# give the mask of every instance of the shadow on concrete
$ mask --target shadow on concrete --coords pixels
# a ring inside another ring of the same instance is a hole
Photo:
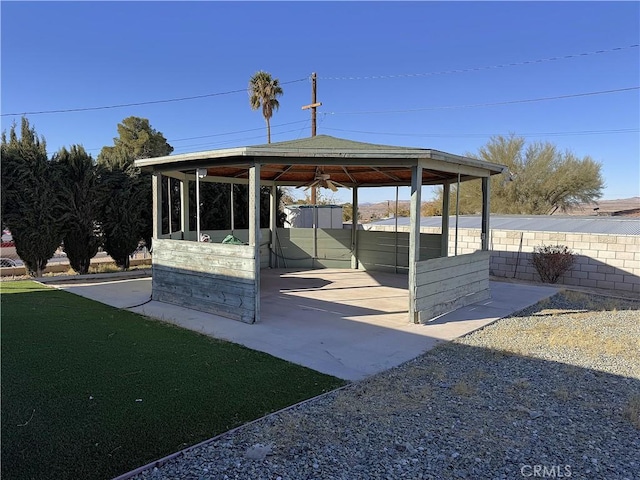
[[[261,278],[261,322],[251,325],[219,316],[156,301],[149,301],[151,293],[151,279],[130,279],[81,284],[63,284],[56,287],[120,308],[124,308],[214,337],[234,342],[319,371],[349,380],[358,380],[400,364],[425,352],[440,342],[458,337],[535,303],[556,293],[558,289],[551,287],[527,286],[491,281],[492,298],[488,301],[468,306],[441,316],[425,325],[408,323],[408,293],[406,289],[407,275],[335,269],[303,271],[263,270]],[[341,288],[354,285],[361,288]]]

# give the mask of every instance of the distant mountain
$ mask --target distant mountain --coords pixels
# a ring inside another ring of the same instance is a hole
[[[604,216],[640,216],[640,197],[632,197],[625,199],[603,200],[592,203],[587,203],[579,205],[564,212],[559,211],[554,214],[558,215],[566,215],[591,216],[595,215]]]
[[[553,214],[556,215],[595,216],[593,215],[606,216],[621,216],[640,217],[640,197],[634,197],[625,199],[602,200],[592,204],[582,204],[565,212],[558,211]],[[395,213],[395,200],[389,200],[376,203],[371,202],[359,204],[360,220],[363,224],[370,221],[393,217]],[[410,201],[404,200],[398,202],[398,216],[409,216],[408,212],[410,205]],[[423,205],[427,203],[423,201]]]
[[[359,204],[358,209],[359,207],[360,221],[363,223],[368,223],[369,221],[387,218],[394,217],[396,209],[395,200],[386,201],[375,203],[365,203]],[[398,216],[408,216],[408,210],[410,206],[410,201],[404,200],[398,202]]]

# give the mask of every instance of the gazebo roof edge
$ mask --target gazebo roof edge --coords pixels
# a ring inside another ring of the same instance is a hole
[[[493,173],[500,173],[506,170],[506,166],[431,149],[373,144],[353,141],[324,135],[304,139],[257,145],[204,151],[137,160],[134,165],[143,168],[149,168],[192,163],[218,159],[243,158],[279,158],[283,159],[304,158],[322,158],[343,160],[348,159],[388,159],[418,161],[424,159],[429,159],[462,164],[484,168],[489,170]]]

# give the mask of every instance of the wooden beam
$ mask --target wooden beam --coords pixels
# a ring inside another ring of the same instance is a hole
[[[276,268],[277,264],[276,251],[277,253],[277,239],[276,235],[277,231],[277,223],[276,223],[278,211],[277,198],[277,187],[273,184],[270,189],[270,202],[269,223],[270,237],[269,246],[270,250],[269,259],[269,266],[272,268]]]
[[[301,109],[304,110],[312,108],[315,108],[323,105],[322,104],[321,102],[317,102],[308,105],[302,106]]]
[[[359,264],[358,247],[358,187],[354,186],[352,189],[352,243],[351,248],[352,252],[351,261],[351,269],[358,269]]]
[[[350,180],[353,184],[357,184],[357,183],[353,176],[350,174],[345,166],[341,166],[342,169],[349,178]]]
[[[380,169],[381,168],[372,167],[372,171],[373,170],[384,175],[389,178],[395,181],[402,181],[400,178],[394,175],[392,175],[385,171]]]
[[[488,177],[490,174],[490,170],[483,168],[464,164],[431,159],[421,159],[420,164],[423,168],[432,171],[453,173],[456,174],[460,173],[463,176],[467,176],[479,178],[484,177]]]
[[[490,178],[484,177],[486,178],[482,178],[482,197],[483,201],[482,210],[482,223],[481,234],[482,250],[486,251],[489,250],[489,236],[490,214]]]
[[[441,241],[441,256],[444,257],[448,256],[449,223],[450,209],[450,183],[446,182],[448,183],[443,184],[443,198],[442,213],[441,234],[442,232]]]
[[[410,322],[419,323],[419,313],[416,300],[417,289],[416,278],[417,264],[420,260],[420,219],[421,199],[422,177],[422,166],[414,166],[412,172],[410,215],[409,260],[409,316]]]
[[[152,175],[152,194],[153,216],[153,227],[152,238],[157,239],[161,237],[162,233],[162,187],[161,183],[162,179],[162,174],[155,171]]]
[[[274,177],[273,181],[277,181],[280,177],[286,173],[294,167],[293,165],[289,165]]]
[[[254,255],[255,290],[254,322],[259,321],[260,311],[260,217],[260,164],[257,162],[249,168],[249,245],[253,247]]]
[[[181,180],[180,186],[181,208],[181,214],[180,223],[182,232],[182,240],[186,239],[189,229],[189,180],[185,175],[185,178]]]

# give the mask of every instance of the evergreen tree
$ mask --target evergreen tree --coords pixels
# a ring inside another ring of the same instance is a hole
[[[56,193],[57,177],[55,169],[47,158],[45,138],[38,138],[34,127],[31,127],[27,118],[23,117],[21,123],[20,139],[18,137],[15,124],[11,127],[8,141],[3,131],[1,144],[2,170],[2,204],[3,224],[11,230],[17,253],[24,263],[29,274],[38,277],[42,275],[47,263],[61,244],[62,236],[62,222],[60,205]]]
[[[62,217],[64,224],[64,248],[72,268],[79,274],[84,274],[88,273],[91,258],[95,257],[100,244],[100,240],[96,222],[98,211],[98,201],[95,165],[91,156],[86,152],[82,146],[72,145],[69,150],[63,147],[52,159],[59,171],[59,182],[58,195],[61,203]]]
[[[171,154],[174,149],[167,141],[163,134],[150,126],[149,119],[132,116],[125,118],[117,127],[119,136],[114,138],[114,145],[103,147],[97,159],[97,164],[110,170],[116,170],[125,171],[132,166],[134,161],[140,159],[158,157]]]
[[[110,204],[101,206],[101,222],[105,239],[105,249],[112,256],[109,248],[127,265],[121,268],[128,268],[128,255],[136,249],[140,239],[144,240],[147,246],[151,248],[151,240],[153,232],[153,206],[151,180],[151,174],[141,173],[133,164],[134,160],[168,155],[174,150],[162,134],[151,127],[148,119],[131,116],[124,119],[117,127],[119,136],[114,138],[114,145],[103,147],[97,160],[100,171],[102,200]],[[132,238],[109,238],[109,235],[130,235]],[[130,224],[116,226],[113,218]],[[127,248],[132,248],[124,257],[121,251]],[[126,203],[134,200],[139,203],[133,205]],[[113,219],[109,219],[104,215],[111,215]],[[113,228],[104,228],[108,224]],[[119,186],[118,181],[124,182]]]
[[[97,216],[104,239],[104,249],[114,260],[117,266],[124,270],[128,269],[130,264],[130,256],[138,247],[141,236],[141,219],[147,206],[146,197],[148,190],[144,185],[148,180],[147,176],[133,175],[129,171],[111,170],[99,166],[97,182],[98,203],[99,207]]]

